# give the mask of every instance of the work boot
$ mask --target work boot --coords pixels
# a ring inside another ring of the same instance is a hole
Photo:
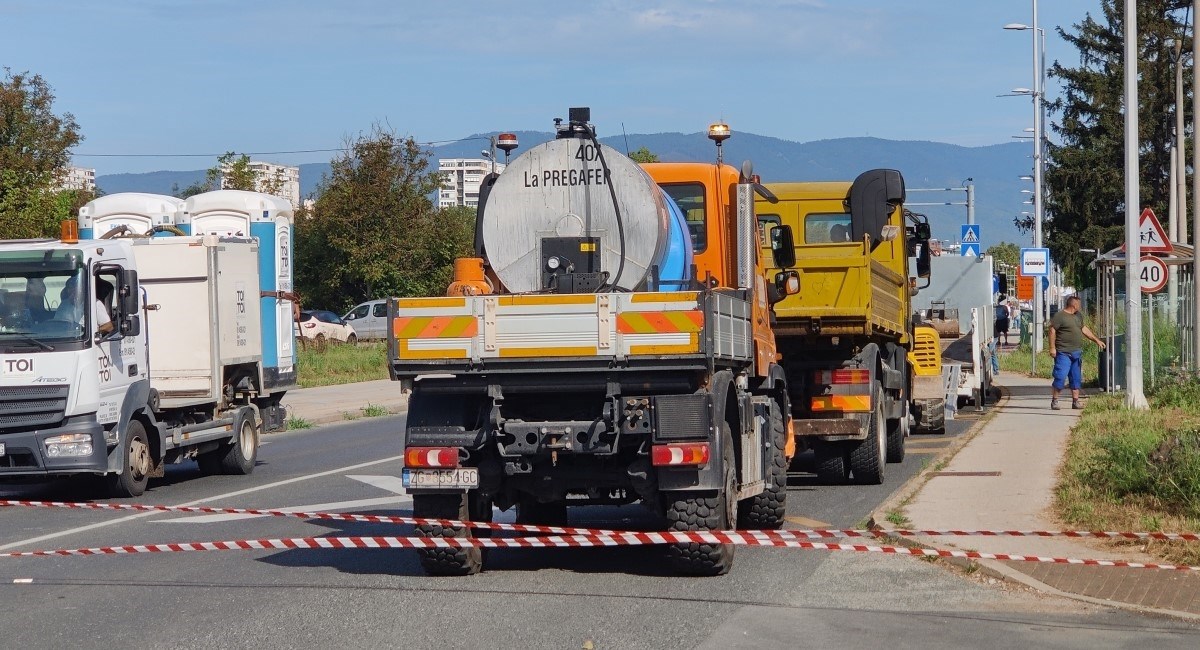
[[[1059,400],[1056,398],[1052,398],[1051,404],[1050,408],[1053,410],[1060,410]]]
[[[1072,408],[1076,410],[1083,409],[1083,404],[1082,400],[1078,399],[1072,399]]]

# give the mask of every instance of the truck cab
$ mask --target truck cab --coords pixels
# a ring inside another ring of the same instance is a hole
[[[128,422],[136,405],[145,404],[149,391],[146,339],[142,332],[137,280],[130,248],[127,243],[110,241],[29,241],[0,243],[0,396],[0,477],[100,472],[125,466],[116,435],[122,421]],[[126,450],[147,474],[147,448]]]

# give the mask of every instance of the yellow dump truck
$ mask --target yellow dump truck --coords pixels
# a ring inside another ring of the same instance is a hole
[[[915,342],[911,299],[920,278],[928,278],[930,265],[928,220],[904,209],[905,184],[899,171],[882,169],[862,173],[854,182],[780,183],[765,186],[774,197],[759,199],[756,208],[765,241],[774,243],[794,232],[794,260],[768,272],[777,286],[799,279],[799,291],[775,304],[775,336],[788,382],[797,444],[814,450],[817,472],[823,482],[877,484],[884,481],[886,463],[903,460],[913,386],[913,364],[908,356]]]

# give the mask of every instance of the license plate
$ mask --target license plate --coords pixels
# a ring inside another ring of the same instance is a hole
[[[479,483],[477,468],[458,468],[456,469],[404,469],[402,475],[402,485],[406,488],[451,488],[455,489],[470,488],[477,488]]]

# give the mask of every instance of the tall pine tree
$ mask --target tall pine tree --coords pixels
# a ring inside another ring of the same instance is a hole
[[[1045,181],[1048,192],[1044,237],[1054,257],[1067,271],[1080,275],[1086,260],[1080,247],[1106,251],[1121,244],[1124,238],[1124,65],[1123,61],[1124,3],[1119,0],[1102,0],[1099,19],[1089,14],[1069,32],[1058,27],[1059,36],[1079,49],[1079,65],[1071,68],[1055,60],[1048,73],[1063,85],[1063,96],[1050,103],[1051,125],[1060,143],[1049,143]],[[1174,65],[1170,40],[1184,40],[1184,53],[1191,52],[1191,39],[1184,10],[1192,0],[1138,0],[1139,133],[1142,207],[1151,206],[1165,223],[1169,199],[1170,149],[1174,127]],[[1190,123],[1190,66],[1185,67],[1185,124]],[[1018,219],[1018,225],[1027,231],[1033,227],[1032,219]]]

